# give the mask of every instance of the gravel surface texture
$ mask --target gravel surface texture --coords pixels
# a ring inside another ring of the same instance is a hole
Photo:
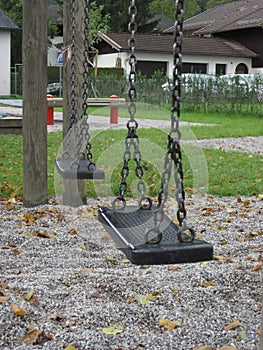
[[[2,202],[0,206],[1,214],[0,243],[0,349],[64,349],[71,344],[77,349],[160,349],[191,350],[205,345],[212,349],[219,349],[225,345],[232,345],[232,349],[257,350],[259,345],[263,252],[262,197],[247,198],[233,197],[195,196],[188,200],[188,220],[195,229],[198,237],[213,244],[215,260],[191,264],[152,266],[136,266],[129,263],[121,251],[117,250],[111,239],[97,219],[97,206],[110,204],[110,198],[90,199],[87,205],[76,208],[66,207],[54,202],[48,205],[27,209],[20,203]],[[174,217],[175,204],[171,201],[168,206],[168,216]],[[172,330],[168,330],[169,322],[162,325],[160,319],[171,321]]]

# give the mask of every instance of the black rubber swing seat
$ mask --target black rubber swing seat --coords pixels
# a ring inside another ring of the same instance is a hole
[[[105,178],[105,174],[103,170],[99,169],[97,169],[94,163],[93,163],[88,159],[78,159],[66,158],[68,159],[62,158],[57,158],[56,161],[56,166],[59,173],[63,178],[72,179],[103,179]]]
[[[205,241],[199,240],[195,240],[185,243],[180,242],[177,237],[178,227],[165,214],[161,225],[162,239],[158,244],[147,243],[145,234],[153,224],[154,208],[146,209],[130,206],[115,211],[106,207],[99,209],[99,221],[104,224],[106,230],[112,237],[118,249],[120,249],[133,264],[140,265],[155,265],[181,263],[192,263],[202,261],[213,260],[213,246]]]

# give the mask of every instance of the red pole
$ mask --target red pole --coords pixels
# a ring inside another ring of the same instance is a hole
[[[111,95],[110,97],[113,101],[111,102],[110,111],[110,123],[113,124],[118,124],[118,105],[116,100],[119,98],[117,95]]]
[[[54,125],[54,107],[47,107],[47,125]],[[50,94],[49,95],[48,93],[47,98],[54,98],[54,96]]]

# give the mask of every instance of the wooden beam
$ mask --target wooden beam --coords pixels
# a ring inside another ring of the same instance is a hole
[[[76,84],[76,115],[79,120],[83,112],[81,109],[82,103],[83,70],[83,53],[84,27],[84,0],[76,1],[75,28],[75,48],[76,70],[75,82]],[[63,179],[63,185],[64,189],[63,196],[63,204],[76,207],[87,203],[86,194],[86,184],[85,180],[75,180]],[[70,120],[71,100],[71,63],[70,56],[64,56],[63,75],[63,138],[67,135]],[[72,44],[72,7],[71,0],[64,0],[63,28],[64,48]]]
[[[47,138],[46,113],[47,103],[46,98],[47,76],[47,0],[27,0],[23,2],[23,107],[23,179],[24,189],[23,200],[24,206],[29,207],[40,205],[48,202],[47,178]]]

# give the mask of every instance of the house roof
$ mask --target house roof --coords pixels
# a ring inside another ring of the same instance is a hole
[[[251,28],[263,28],[263,0],[240,0],[233,2],[222,4],[186,20],[184,24],[184,29],[188,31],[192,31],[194,35],[200,35],[216,33]]]
[[[7,15],[1,8],[0,11],[0,30],[16,30],[20,28],[7,16]]]
[[[257,57],[258,55],[235,41],[212,37],[207,38],[201,37],[183,37],[183,54],[208,55],[219,56],[242,57]],[[167,53],[171,54],[173,49],[173,35],[136,34],[136,49],[138,52],[159,53]],[[106,34],[102,34],[102,39],[110,45],[116,52],[128,51],[128,41],[130,37],[130,33],[108,33]]]

